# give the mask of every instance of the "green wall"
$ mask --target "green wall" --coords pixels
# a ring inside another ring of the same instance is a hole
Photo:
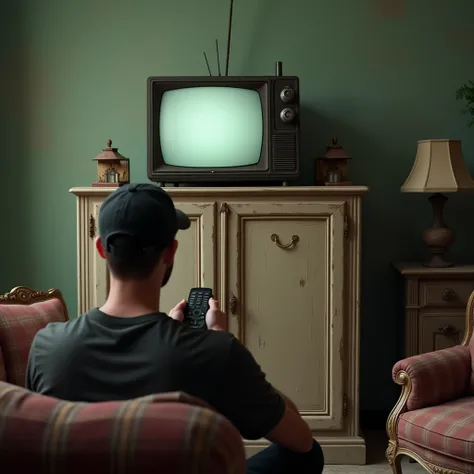
[[[425,196],[402,195],[399,190],[414,160],[417,140],[425,138],[462,138],[468,167],[474,172],[474,129],[469,130],[454,97],[456,87],[474,76],[474,4],[473,0],[417,0],[406,2],[383,0],[236,0],[231,75],[273,74],[275,60],[283,61],[284,73],[298,75],[301,80],[302,108],[302,184],[312,184],[312,161],[335,134],[352,156],[352,179],[371,188],[364,205],[362,316],[362,365],[361,384],[363,409],[389,409],[399,391],[391,380],[391,368],[397,356],[396,332],[401,325],[396,309],[395,279],[390,262],[424,257],[419,232],[429,223],[430,209]],[[2,71],[1,106],[2,140],[0,208],[0,291],[22,284],[37,288],[60,287],[73,315],[76,311],[76,234],[75,197],[67,193],[72,186],[87,186],[95,179],[93,158],[110,138],[131,161],[132,180],[146,180],[146,78],[151,75],[206,75],[202,51],[212,52],[214,39],[226,40],[227,0],[105,0],[59,1],[19,0],[3,13],[1,33]],[[469,218],[474,210],[474,197],[454,196],[449,203],[447,220],[459,233],[452,253],[460,260],[472,257],[474,228]]]

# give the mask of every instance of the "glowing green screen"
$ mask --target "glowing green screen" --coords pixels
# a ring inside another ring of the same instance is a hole
[[[262,107],[259,94],[253,90],[229,87],[192,87],[165,92],[162,98],[160,114],[160,139],[163,158],[165,163],[172,166],[195,167],[231,167],[257,164],[260,157],[263,138],[263,124]]]

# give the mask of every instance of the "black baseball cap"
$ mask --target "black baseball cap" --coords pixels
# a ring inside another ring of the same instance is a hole
[[[118,188],[105,199],[100,209],[99,216],[99,233],[102,244],[106,252],[117,257],[135,256],[141,252],[161,251],[173,241],[178,230],[184,230],[190,228],[190,219],[181,211],[176,209],[172,200],[168,193],[158,186],[153,184],[128,184]],[[115,238],[119,236],[126,238],[120,240],[120,246],[114,244]]]

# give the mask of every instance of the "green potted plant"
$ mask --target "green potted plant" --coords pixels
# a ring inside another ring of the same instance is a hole
[[[470,81],[459,88],[456,92],[456,99],[465,101],[466,105],[466,108],[462,110],[462,113],[470,116],[469,127],[474,126],[474,81],[470,79]]]

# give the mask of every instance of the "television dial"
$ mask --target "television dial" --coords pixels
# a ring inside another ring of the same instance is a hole
[[[282,110],[280,114],[280,117],[283,122],[288,123],[292,122],[295,118],[296,114],[294,110],[290,108],[286,108]]]
[[[286,103],[293,101],[295,97],[295,92],[292,88],[288,87],[286,87],[281,91],[280,96],[281,100]]]

